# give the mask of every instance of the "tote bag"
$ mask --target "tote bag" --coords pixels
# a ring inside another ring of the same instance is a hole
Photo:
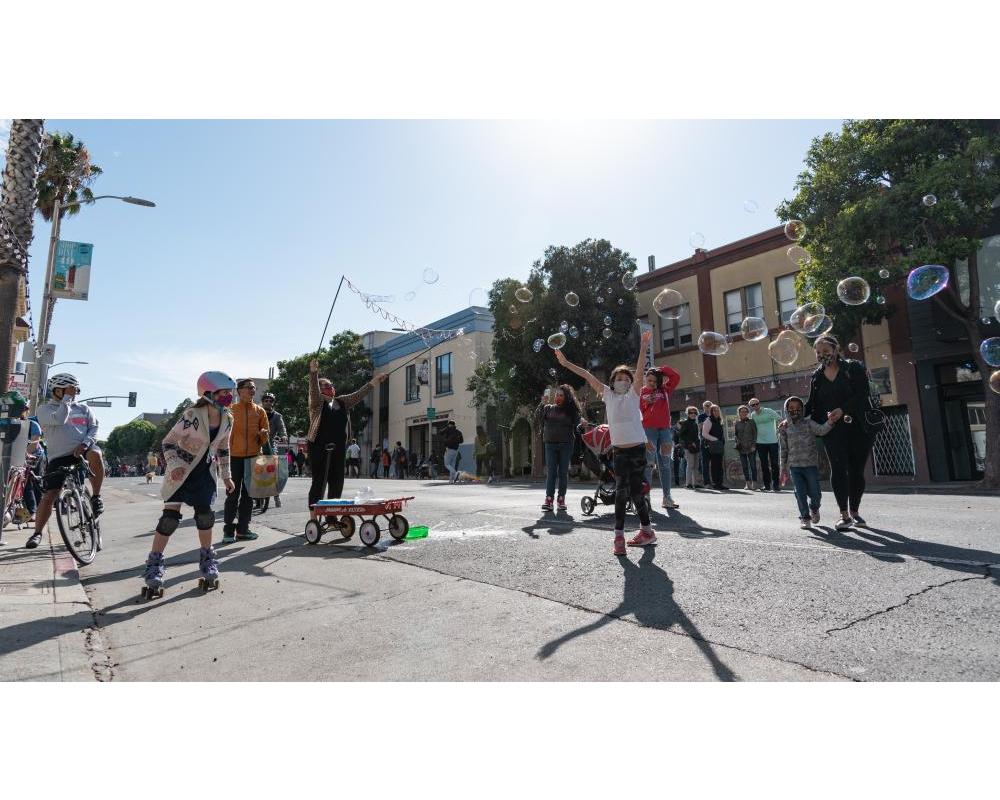
[[[288,465],[284,456],[272,455],[259,455],[248,459],[244,462],[244,483],[249,496],[256,499],[277,496],[283,490],[288,478]]]

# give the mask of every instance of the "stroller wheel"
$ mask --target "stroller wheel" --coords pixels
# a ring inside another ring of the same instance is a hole
[[[590,515],[593,513],[595,506],[595,502],[593,498],[589,496],[584,496],[581,500],[581,509],[585,515]]]

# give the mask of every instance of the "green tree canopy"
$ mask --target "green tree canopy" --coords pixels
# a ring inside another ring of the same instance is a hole
[[[147,453],[153,448],[153,444],[157,431],[156,426],[145,420],[134,420],[125,425],[118,426],[112,430],[107,439],[107,451],[109,456],[120,459],[129,459],[140,456],[144,459]]]
[[[89,187],[94,180],[102,174],[102,169],[91,161],[89,152],[83,142],[75,139],[71,133],[52,132],[44,137],[37,187],[38,191],[37,209],[46,221],[51,221],[56,197],[62,205],[77,202],[85,202],[93,199],[93,194]],[[77,205],[64,209],[60,216],[77,214],[81,208]]]
[[[150,449],[157,450],[161,448],[163,438],[176,424],[185,410],[192,406],[194,403],[190,398],[186,398],[179,404],[168,418],[157,425],[155,435]]]

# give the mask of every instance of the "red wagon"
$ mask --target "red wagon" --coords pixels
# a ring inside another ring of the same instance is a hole
[[[374,547],[380,539],[381,530],[376,519],[381,516],[386,520],[387,530],[394,540],[400,541],[405,538],[409,530],[409,522],[401,513],[406,502],[415,498],[414,496],[357,503],[343,500],[321,500],[312,508],[320,516],[319,520],[310,519],[305,526],[304,533],[306,541],[310,544],[318,544],[324,533],[336,529],[347,539],[352,538],[356,530],[355,517],[362,521],[357,529],[361,542],[368,547]]]

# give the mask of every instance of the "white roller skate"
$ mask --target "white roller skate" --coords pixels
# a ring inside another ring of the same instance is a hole
[[[219,588],[219,576],[218,563],[214,548],[210,547],[200,549],[199,566],[202,576],[199,580],[198,587],[206,592],[210,589],[215,589]]]
[[[165,565],[164,558],[162,553],[151,552],[148,556],[143,577],[146,584],[141,591],[141,598],[145,600],[162,597],[164,593],[163,587],[165,575]]]

